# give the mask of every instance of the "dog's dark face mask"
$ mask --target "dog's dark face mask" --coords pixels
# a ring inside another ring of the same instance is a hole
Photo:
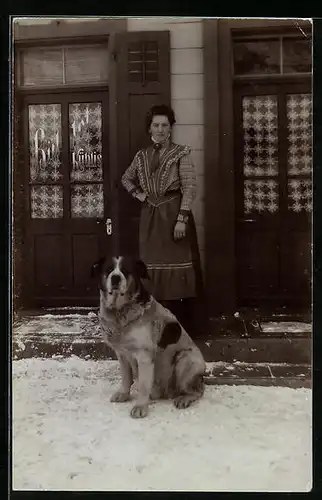
[[[99,276],[100,280],[100,292],[106,307],[110,309],[120,309],[130,302],[146,303],[149,299],[150,295],[144,287],[141,281],[143,279],[150,279],[145,264],[140,260],[119,256],[121,257],[113,257],[111,260],[107,259],[102,259],[92,266],[92,276]]]

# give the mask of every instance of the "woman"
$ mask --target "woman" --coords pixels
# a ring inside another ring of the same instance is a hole
[[[174,313],[187,330],[191,330],[194,326],[195,307],[194,300],[201,285],[201,276],[196,233],[191,207],[196,194],[196,178],[194,166],[191,159],[189,147],[175,144],[171,139],[171,132],[175,119],[173,110],[166,105],[153,106],[147,116],[147,130],[151,137],[152,145],[137,152],[131,164],[122,177],[122,183],[126,190],[142,203],[140,223],[140,258],[146,263],[151,280],[150,291],[154,296]]]

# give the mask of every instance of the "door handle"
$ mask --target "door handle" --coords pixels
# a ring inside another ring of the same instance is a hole
[[[111,218],[107,218],[105,223],[106,227],[106,229],[107,235],[111,235],[112,233],[112,222]]]

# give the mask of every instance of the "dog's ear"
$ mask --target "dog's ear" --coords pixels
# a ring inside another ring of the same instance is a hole
[[[144,279],[146,279],[150,280],[150,276],[149,276],[147,268],[144,262],[140,259],[135,261],[135,265],[134,266],[135,272],[139,278]]]
[[[100,276],[103,266],[105,262],[105,258],[102,258],[100,259],[92,265],[91,270],[91,277],[94,278]]]

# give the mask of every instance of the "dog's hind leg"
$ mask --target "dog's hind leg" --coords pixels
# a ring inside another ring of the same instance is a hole
[[[192,403],[200,398],[204,392],[204,382],[203,377],[205,370],[205,364],[201,356],[199,356],[197,352],[192,358],[188,353],[183,355],[178,359],[175,371],[176,396],[174,399],[175,406],[180,409],[189,407]]]
[[[194,401],[198,400],[202,396],[204,392],[204,388],[203,375],[198,373],[194,378],[194,379],[190,381],[190,385],[185,390],[185,392],[181,393],[174,399],[174,403],[177,408],[181,409],[189,407]]]
[[[133,381],[133,375],[131,366],[127,359],[123,356],[117,353],[117,356],[120,364],[121,380],[121,385],[120,389],[115,392],[112,396],[110,400],[112,402],[124,402],[130,400],[130,391]]]

